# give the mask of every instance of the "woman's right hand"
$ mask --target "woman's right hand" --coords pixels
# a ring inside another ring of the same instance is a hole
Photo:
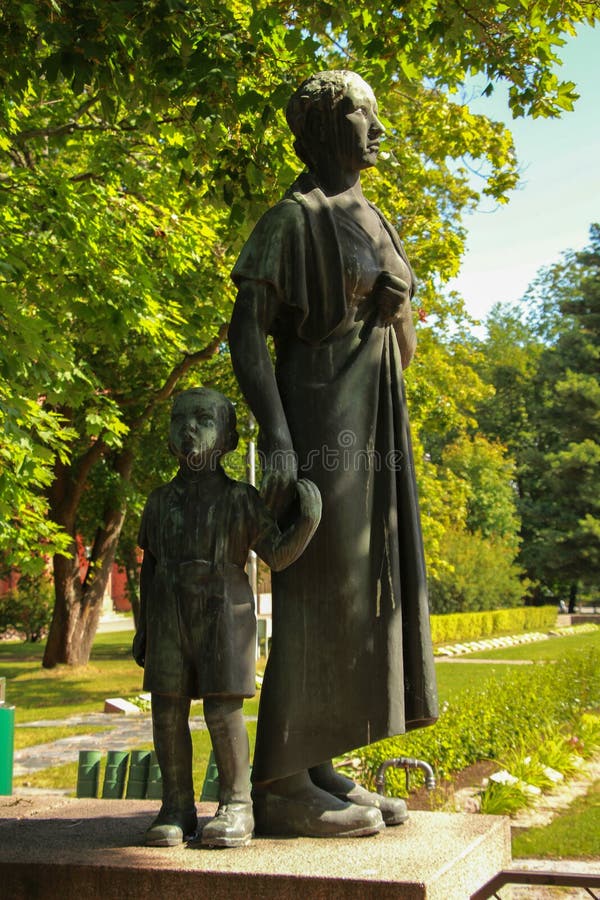
[[[265,455],[264,472],[260,491],[262,498],[275,518],[281,516],[294,499],[296,494],[297,472],[297,458],[295,453],[292,449],[272,448]]]

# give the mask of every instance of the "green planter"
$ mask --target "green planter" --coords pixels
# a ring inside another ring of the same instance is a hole
[[[96,798],[98,795],[98,789],[101,755],[101,751],[79,751],[79,758],[76,796],[84,798]]]
[[[147,786],[146,797],[150,799],[158,799],[162,800],[162,777],[155,751],[152,751],[149,763],[148,779]]]
[[[14,728],[15,708],[2,703],[0,706],[0,795],[12,795],[13,762],[14,750]]]
[[[122,799],[124,793],[126,776],[129,759],[129,752],[123,751],[108,751],[102,794],[102,799]]]
[[[147,750],[133,750],[130,755],[130,759],[129,776],[127,784],[126,795],[126,799],[141,799],[146,797],[148,781],[151,752]]]

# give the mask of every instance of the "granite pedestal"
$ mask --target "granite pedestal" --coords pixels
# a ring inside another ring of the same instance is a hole
[[[510,862],[509,820],[490,816],[419,812],[412,812],[408,823],[373,837],[335,840],[257,838],[247,847],[234,850],[206,850],[192,843],[175,848],[149,848],[142,846],[143,834],[160,805],[150,800],[86,800],[44,796],[0,797],[0,894],[12,900],[135,900],[183,900],[187,898],[221,900],[250,897],[254,900],[333,900],[381,900],[392,899],[464,900]],[[212,815],[215,804],[198,804],[200,827]]]

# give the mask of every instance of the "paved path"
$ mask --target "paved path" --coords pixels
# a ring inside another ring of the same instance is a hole
[[[79,750],[130,750],[138,748],[142,744],[152,744],[152,723],[150,714],[143,714],[132,716],[100,713],[74,716],[63,719],[42,720],[15,726],[28,728],[61,726],[70,727],[103,727],[103,731],[75,734],[53,742],[38,744],[15,751],[14,758],[14,776],[21,776],[47,768],[77,761]],[[191,716],[190,721],[190,728],[194,731],[207,729],[203,716]],[[247,721],[254,721],[256,717],[246,717]]]
[[[21,727],[33,728],[38,727],[104,727],[103,731],[84,733],[77,733],[53,742],[38,744],[15,751],[14,758],[14,776],[20,776],[54,766],[77,761],[79,750],[130,750],[141,744],[152,743],[152,724],[150,715],[146,714],[128,717],[102,713],[76,716],[60,720],[43,720],[25,723]],[[205,727],[203,719],[190,720],[192,729]]]
[[[504,665],[534,665],[534,660],[504,659],[491,659],[471,658],[465,657],[435,657],[435,663],[467,664]]]

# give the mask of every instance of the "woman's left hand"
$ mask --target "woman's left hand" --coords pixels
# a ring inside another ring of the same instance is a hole
[[[386,271],[382,271],[376,279],[373,289],[373,296],[380,315],[380,320],[384,325],[391,324],[401,317],[403,310],[410,301],[410,285],[403,279]]]

